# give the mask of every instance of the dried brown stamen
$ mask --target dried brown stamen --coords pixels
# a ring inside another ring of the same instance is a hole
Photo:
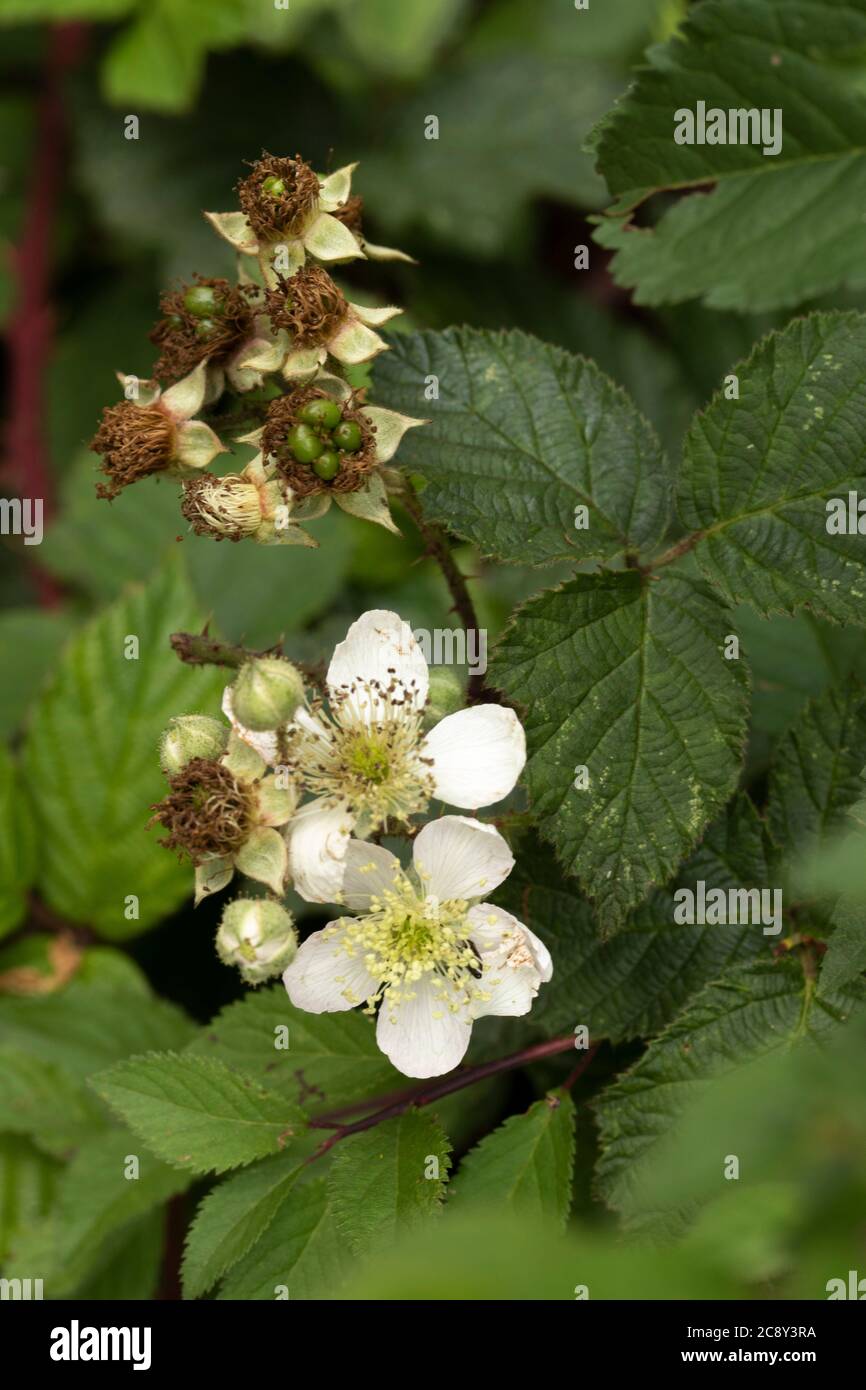
[[[252,166],[252,172],[236,186],[240,205],[254,231],[260,239],[270,243],[279,241],[281,237],[294,237],[299,235],[319,199],[320,187],[317,175],[301,157],[275,157],[265,152]]]
[[[289,485],[296,496],[301,497],[327,493],[342,493],[356,491],[363,487],[369,474],[376,465],[374,429],[359,408],[364,392],[355,390],[340,406],[343,420],[358,424],[362,437],[361,446],[356,452],[341,452],[339,473],[329,481],[321,480],[311,466],[297,462],[286,438],[293,426],[301,422],[300,411],[310,401],[319,398],[332,399],[326,392],[314,386],[303,386],[270,403],[264,425],[261,443],[262,453],[276,463],[278,473]]]
[[[101,456],[100,469],[109,479],[108,484],[97,484],[97,495],[110,500],[119,494],[122,489],[143,477],[165,470],[171,462],[174,448],[174,426],[168,415],[157,406],[140,406],[131,400],[104,408],[101,422],[89,448]]]
[[[195,757],[179,772],[170,778],[171,793],[151,808],[155,812],[148,825],[160,824],[169,832],[159,843],[167,848],[185,852],[196,864],[211,856],[229,854],[240,848],[252,828],[254,811],[253,792],[237,781],[230,771],[219,762]]]
[[[283,328],[291,335],[294,348],[316,347],[330,339],[346,316],[348,303],[328,273],[317,265],[304,265],[290,279],[278,275],[276,287],[266,292],[266,310],[275,329]]]
[[[151,340],[160,350],[160,356],[154,367],[154,375],[161,380],[171,382],[179,380],[206,358],[218,362],[223,361],[244,342],[253,336],[255,316],[249,299],[256,291],[251,287],[232,287],[227,280],[195,275],[195,285],[213,289],[217,302],[216,313],[207,319],[190,311],[184,301],[190,286],[186,285],[161,297],[160,306],[163,316],[149,335]]]

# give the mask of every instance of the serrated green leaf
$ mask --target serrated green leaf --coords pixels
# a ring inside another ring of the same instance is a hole
[[[651,51],[633,89],[602,122],[595,135],[600,169],[618,202],[595,232],[600,244],[617,252],[612,269],[618,283],[636,288],[636,303],[657,304],[701,296],[710,307],[758,311],[796,304],[841,285],[863,287],[866,231],[860,212],[866,187],[866,110],[858,86],[856,57],[866,43],[865,0],[710,0],[690,9],[678,37]],[[782,144],[778,153],[764,155],[765,140],[678,144],[674,138],[678,110],[696,111],[698,100],[713,108],[781,112]],[[621,218],[654,192],[694,188],[710,183],[716,187],[677,201],[653,228],[635,228]]]
[[[465,1156],[452,1183],[451,1201],[456,1201],[461,1208],[470,1203],[496,1206],[530,1217],[549,1220],[565,1227],[572,1201],[572,1178],[575,1149],[575,1110],[570,1094],[557,1091],[534,1103],[525,1114],[511,1116]]]
[[[526,604],[503,636],[490,667],[489,680],[523,708],[528,750],[526,777],[535,816],[543,835],[552,841],[566,870],[577,875],[587,896],[596,901],[603,920],[612,928],[658,884],[666,881],[735,788],[745,733],[747,677],[741,660],[725,660],[723,650],[732,616],[706,586],[669,570],[648,583],[635,571],[578,577]],[[576,769],[588,768],[588,786],[582,791],[574,787]]]
[[[747,1061],[804,1040],[820,1041],[831,1035],[854,1009],[864,1009],[864,995],[851,990],[841,992],[817,991],[795,959],[737,965],[703,991],[659,1038],[652,1042],[640,1062],[605,1091],[595,1104],[602,1150],[596,1177],[604,1201],[620,1212],[626,1227],[660,1233],[678,1228],[670,1212],[651,1211],[642,1200],[641,1180],[642,1164],[652,1165],[654,1152],[690,1100],[711,1081]]]
[[[375,1038],[375,1027],[370,1019],[356,1012],[314,1015],[294,1008],[281,984],[251,992],[222,1011],[193,1042],[187,1052],[218,1059],[266,1083],[268,1088],[302,1105],[323,1109],[401,1087],[402,1078],[378,1049]],[[282,1046],[288,1029],[288,1047]]]
[[[438,1212],[443,1198],[451,1148],[437,1120],[429,1113],[410,1110],[400,1116],[343,1140],[336,1153],[328,1181],[328,1192],[336,1223],[356,1254],[367,1254],[392,1244],[399,1234],[425,1224]]]
[[[25,915],[27,892],[34,880],[36,869],[36,854],[32,811],[17,766],[0,743],[0,939],[19,925]]]
[[[423,474],[427,482],[421,501],[426,514],[479,546],[482,552],[511,562],[537,564],[605,558],[654,543],[666,528],[670,484],[666,461],[652,429],[621,390],[589,362],[519,332],[495,333],[466,328],[394,337],[389,352],[375,370],[377,396],[402,413],[428,414],[431,423],[409,433],[400,449],[399,463]],[[431,375],[438,381],[439,399],[426,400],[425,388]],[[587,526],[577,526],[577,507],[585,507]]]
[[[866,314],[831,313],[811,315],[764,339],[746,362],[735,368],[739,383],[739,400],[717,394],[705,412],[697,416],[686,438],[677,505],[683,525],[699,537],[694,554],[703,572],[731,601],[751,603],[760,613],[791,612],[807,604],[818,615],[837,621],[863,622],[866,569],[861,535],[828,534],[826,501],[842,497],[847,507],[849,490],[866,496],[866,464],[861,441],[866,412]]]
[[[133,987],[113,969],[88,979],[86,962],[79,974],[60,991],[39,997],[5,997],[0,1000],[0,1045],[17,1049],[80,1078],[136,1052],[184,1047],[194,1029],[181,1010],[167,1001],[156,998],[149,990]]]
[[[22,768],[35,811],[38,851],[37,883],[41,894],[52,907],[73,921],[87,923],[114,940],[134,935],[175,909],[192,890],[191,868],[158,844],[158,835],[146,830],[150,807],[165,791],[156,753],[159,736],[171,716],[179,712],[216,712],[223,681],[218,672],[186,667],[170,652],[169,637],[176,630],[193,630],[202,623],[179,564],[171,562],[143,590],[133,590],[86,627],[67,647],[53,682],[35,708],[25,748]],[[138,917],[126,917],[129,896],[138,899]],[[129,638],[137,639],[137,656],[126,657]]]
[[[97,1094],[108,1103],[158,1156],[175,1167],[201,1172],[222,1172],[284,1149],[305,1128],[304,1114],[281,1097],[214,1060],[194,1056],[163,1053],[136,1058],[97,1075],[91,1082]]]
[[[11,1249],[17,1242],[22,1232],[32,1227],[44,1219],[53,1201],[58,1179],[62,1170],[59,1164],[36,1148],[29,1140],[19,1135],[5,1134],[0,1136],[0,1237],[0,1264],[4,1265]]]
[[[55,1236],[53,1259],[45,1271],[46,1283],[52,1296],[63,1296],[75,1290],[84,1280],[93,1278],[112,1253],[113,1240],[122,1235],[124,1227],[187,1188],[191,1179],[147,1153],[139,1152],[135,1137],[127,1131],[112,1131],[94,1137],[81,1146],[60,1180],[53,1217]]]
[[[325,1179],[318,1179],[295,1190],[282,1205],[273,1222],[243,1259],[231,1270],[221,1287],[217,1298],[226,1300],[327,1299],[337,1296],[352,1263],[347,1241],[336,1226]]]
[[[300,1170],[279,1154],[233,1176],[216,1186],[203,1200],[188,1233],[182,1269],[184,1298],[193,1299],[207,1292],[222,1275],[245,1255],[271,1223],[298,1179]]]
[[[101,1110],[79,1084],[73,1081],[69,1073],[36,1057],[4,1045],[0,1050],[0,1130],[29,1136],[41,1149],[54,1156],[61,1156],[95,1131],[105,1127],[105,1120]]]
[[[776,749],[771,767],[767,811],[768,825],[778,844],[792,853],[807,842],[820,843],[847,827],[846,811],[860,799],[866,789],[863,773],[866,762],[866,686],[853,678],[810,702]]]
[[[675,923],[675,890],[704,881],[708,890],[777,886],[778,875],[769,858],[762,822],[747,796],[735,797],[667,887],[656,891],[629,918],[624,930],[608,940],[601,940],[591,906],[580,894],[575,880],[564,877],[549,849],[521,842],[517,865],[496,899],[544,940],[555,962],[554,976],[540,993],[528,1022],[539,1035],[547,1037],[583,1025],[592,1039],[608,1038],[615,1042],[652,1035],[670,1021],[691,996],[733,964],[768,951],[769,943],[760,926],[683,926]]]
[[[186,110],[193,101],[201,81],[207,43],[189,10],[189,0],[155,0],[141,11],[134,23],[122,32],[107,55],[102,76],[106,99],[114,105],[133,103],[137,108],[174,114]]]
[[[835,991],[849,984],[866,970],[866,908],[862,903],[843,898],[837,905],[833,914],[833,931],[821,964],[820,980],[822,991]]]

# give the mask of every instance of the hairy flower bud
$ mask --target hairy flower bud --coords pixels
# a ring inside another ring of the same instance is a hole
[[[293,960],[298,946],[292,915],[278,903],[267,899],[238,899],[226,906],[216,938],[217,953],[224,964],[237,966],[245,982],[254,985],[281,974]]]
[[[169,776],[178,772],[195,758],[218,759],[226,751],[229,730],[222,722],[207,716],[195,715],[186,715],[172,718],[160,741],[160,762],[163,772]]]
[[[428,729],[439,723],[442,719],[462,708],[465,702],[465,689],[457,674],[451,669],[444,667],[435,667],[429,671],[429,693],[423,719],[424,728]]]
[[[242,667],[232,687],[232,706],[236,717],[241,724],[257,733],[276,729],[291,719],[305,695],[302,676],[291,663],[280,657],[262,657],[251,660]]]

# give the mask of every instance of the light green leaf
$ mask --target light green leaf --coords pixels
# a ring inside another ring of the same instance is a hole
[[[35,708],[25,747],[23,769],[35,811],[38,841],[37,885],[50,906],[72,920],[88,924],[114,940],[134,935],[174,910],[192,890],[192,869],[158,844],[158,833],[146,830],[150,806],[166,792],[157,757],[158,737],[171,716],[179,712],[217,712],[222,680],[218,672],[183,666],[169,649],[170,633],[202,626],[181,568],[174,562],[163,569],[144,590],[132,591],[81,631],[65,651],[54,680]],[[137,899],[138,916],[126,917],[131,898]]]
[[[26,1137],[10,1134],[0,1135],[0,1190],[4,1195],[0,1207],[0,1264],[4,1265],[11,1249],[17,1242],[23,1232],[33,1227],[45,1217],[53,1201],[58,1177],[61,1172],[60,1165],[40,1151]]]
[[[268,1088],[299,1104],[324,1109],[400,1088],[403,1079],[377,1048],[374,1023],[358,1011],[316,1015],[294,1008],[281,984],[248,993],[243,999],[230,1005],[193,1041],[188,1053],[218,1059],[265,1083]]]
[[[553,978],[541,991],[527,1023],[545,1038],[583,1025],[592,1039],[608,1038],[615,1042],[656,1034],[696,992],[735,963],[766,952],[777,938],[764,936],[760,925],[696,926],[678,925],[674,918],[676,888],[687,887],[693,891],[701,879],[709,890],[776,886],[779,878],[768,856],[768,846],[760,817],[747,797],[739,795],[729,805],[667,887],[657,890],[630,916],[623,932],[602,941],[589,903],[580,895],[576,881],[563,875],[549,849],[521,842],[517,865],[496,899],[542,939],[556,962]]]
[[[742,660],[727,661],[722,653],[732,616],[705,585],[667,569],[658,580],[645,580],[637,571],[580,576],[526,604],[496,647],[488,678],[523,709],[528,748],[526,775],[533,811],[543,835],[552,841],[567,872],[577,874],[584,892],[596,902],[604,923],[614,929],[656,884],[666,881],[735,788],[745,735],[747,677]],[[589,770],[586,789],[574,787],[578,768]]]
[[[770,962],[756,962],[731,968],[718,982],[709,985],[659,1038],[652,1042],[640,1062],[605,1091],[596,1103],[602,1152],[597,1171],[600,1192],[608,1203],[620,1212],[627,1227],[660,1233],[677,1228],[669,1212],[654,1211],[642,1201],[642,1165],[652,1165],[655,1150],[685,1108],[713,1079],[747,1061],[807,1039],[816,1042],[829,1037],[854,1009],[863,1010],[863,997],[854,991],[838,992],[815,991],[814,982],[806,977],[796,958]]]
[[[866,107],[857,84],[866,37],[865,0],[711,0],[690,8],[680,36],[651,51],[634,87],[593,133],[600,167],[617,202],[596,232],[597,241],[616,252],[612,268],[618,283],[636,288],[636,303],[673,303],[700,295],[709,306],[753,312],[792,305],[844,284],[857,288],[866,284],[866,229],[860,211],[866,189]],[[782,144],[776,154],[763,154],[773,141],[744,139],[722,144],[675,142],[678,110],[696,111],[699,100],[709,109],[779,112]],[[695,188],[711,183],[716,186],[676,201],[652,228],[635,228],[622,217],[655,192]]]
[[[103,85],[107,100],[115,105],[172,113],[186,111],[194,100],[200,84],[207,49],[238,41],[244,35],[245,0],[152,0],[139,13],[134,23],[120,35],[108,53],[103,70]]]
[[[356,0],[353,4],[340,7],[341,27],[367,70],[407,78],[417,77],[431,64],[438,49],[467,9],[467,0],[426,0],[423,5],[406,4],[403,0]]]
[[[720,392],[695,419],[686,439],[677,506],[683,523],[698,539],[694,553],[703,572],[730,600],[748,602],[761,613],[790,612],[807,604],[815,613],[836,621],[864,622],[866,577],[862,536],[828,533],[827,499],[843,498],[847,508],[849,490],[866,494],[866,455],[862,442],[866,411],[866,315],[827,312],[800,319],[762,341],[747,361],[736,368],[740,399],[729,400]]]
[[[279,1154],[230,1177],[213,1189],[202,1202],[188,1233],[183,1263],[183,1289],[185,1298],[194,1299],[207,1292],[224,1273],[247,1253],[271,1223],[298,1178],[300,1170]]]
[[[74,622],[68,615],[45,610],[22,607],[9,609],[0,614],[0,672],[4,672],[0,686],[0,737],[6,737],[20,727],[28,707],[59,658],[64,642],[74,629]]]
[[[569,1094],[555,1091],[533,1104],[525,1114],[511,1116],[465,1156],[452,1183],[451,1201],[456,1201],[460,1209],[469,1203],[492,1205],[529,1217],[548,1220],[565,1227],[572,1201],[572,1178],[575,1149],[575,1109]]]
[[[173,1166],[199,1172],[222,1172],[284,1149],[306,1126],[302,1112],[277,1095],[216,1061],[198,1057],[165,1053],[136,1058],[97,1075],[92,1082],[95,1092],[117,1112],[157,1155]]]
[[[114,970],[97,971],[86,955],[77,975],[63,990],[39,997],[0,997],[0,1043],[82,1078],[135,1052],[184,1047],[194,1030],[190,1022],[176,1006],[153,995],[148,988],[133,987]]]
[[[105,1126],[103,1112],[69,1073],[32,1055],[5,1045],[0,1048],[0,1130],[29,1136],[40,1148],[51,1155],[60,1157],[89,1135]]]
[[[443,1199],[450,1152],[449,1143],[437,1120],[431,1114],[412,1110],[342,1141],[337,1150],[327,1184],[336,1223],[356,1254],[365,1254],[391,1245],[399,1234],[427,1223],[438,1211]]]
[[[351,1256],[345,1239],[337,1228],[324,1179],[318,1179],[296,1189],[282,1205],[273,1222],[243,1259],[232,1269],[222,1285],[218,1298],[227,1300],[326,1299],[336,1297],[351,1266]]]
[[[36,874],[36,851],[32,811],[18,769],[3,745],[0,745],[0,939],[17,927],[25,915],[27,894]]]
[[[478,545],[482,552],[511,562],[536,564],[609,558],[624,550],[651,545],[666,528],[670,485],[665,459],[654,433],[623,392],[591,363],[518,332],[501,333],[453,328],[445,332],[397,336],[375,372],[377,397],[403,413],[428,414],[431,423],[408,434],[398,454],[399,465],[422,473],[428,484],[421,497],[425,514]],[[439,399],[424,399],[430,376],[438,381]]]
[[[863,774],[866,763],[866,687],[858,680],[851,679],[810,702],[777,747],[771,767],[767,809],[768,825],[778,844],[791,854],[808,842],[812,848],[848,827],[846,812],[863,796],[866,786]]]

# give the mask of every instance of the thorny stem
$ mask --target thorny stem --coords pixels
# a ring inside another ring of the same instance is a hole
[[[399,499],[415,524],[425,543],[425,550],[438,564],[448,586],[453,602],[453,610],[460,618],[465,631],[478,631],[479,625],[474,603],[469,591],[467,581],[458,566],[445,531],[437,525],[425,519],[418,494],[409,478],[405,476]],[[486,691],[483,674],[476,674],[470,677],[467,690],[469,704],[478,702]]]
[[[703,538],[705,533],[701,531],[696,531],[677,542],[659,557],[644,567],[641,571],[647,575],[658,569],[674,562],[683,555],[691,551]]]
[[[349,1124],[334,1124],[334,1120],[346,1113],[346,1109],[330,1112],[311,1119],[311,1128],[333,1128],[333,1132],[305,1162],[309,1164],[325,1154],[337,1143],[352,1135],[372,1128],[389,1119],[397,1117],[412,1107],[421,1108],[489,1077],[571,1049],[575,1044],[574,1034],[535,1044],[509,1056],[463,1069],[431,1086],[427,1084],[398,1093],[377,1110]],[[588,1066],[598,1047],[596,1043],[587,1052],[566,1082],[566,1086],[571,1086],[577,1078]]]
[[[262,657],[283,655],[281,642],[267,649],[258,651],[211,637],[206,630],[200,634],[180,632],[170,635],[171,648],[183,663],[191,665],[212,665],[237,670],[249,660]],[[324,684],[324,675],[321,667],[295,661],[294,664],[310,683],[321,689]]]

